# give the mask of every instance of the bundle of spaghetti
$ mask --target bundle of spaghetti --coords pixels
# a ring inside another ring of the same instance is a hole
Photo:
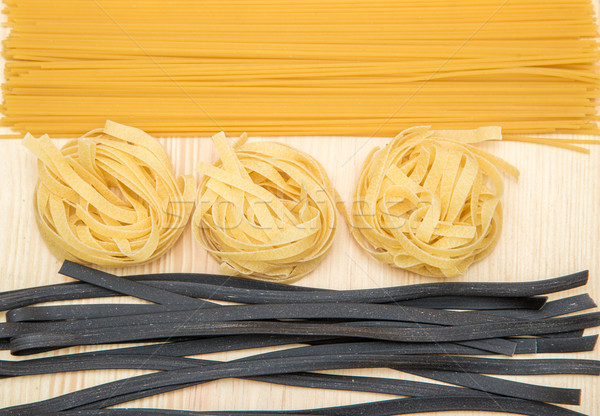
[[[169,158],[161,145],[152,137],[138,129],[107,121],[104,128],[92,130],[80,138],[70,141],[59,151],[46,134],[38,139],[28,134],[22,143],[38,157],[39,182],[36,191],[36,218],[41,234],[53,252],[60,258],[74,259],[106,266],[123,266],[144,263],[158,258],[172,246],[182,232],[191,214],[195,189],[195,180],[190,176],[175,178]]]
[[[388,264],[424,275],[452,277],[462,274],[472,263],[488,255],[498,241],[502,225],[501,197],[503,193],[503,184],[500,169],[518,178],[518,171],[506,162],[469,144],[489,140],[501,140],[501,129],[497,127],[486,127],[468,131],[434,131],[427,127],[415,127],[404,131],[397,136],[382,150],[375,149],[367,158],[360,175],[354,200],[348,217],[352,233],[358,243],[374,257]]]
[[[15,132],[76,137],[109,119],[138,126],[154,136],[205,136],[222,129],[236,135],[246,131],[256,135],[323,135],[392,136],[407,127],[426,124],[438,129],[466,129],[486,125],[502,126],[506,140],[533,133],[599,134],[595,104],[599,89],[597,28],[591,0],[461,0],[457,1],[365,0],[247,0],[172,1],[148,0],[84,2],[73,0],[4,0],[8,26],[12,29],[3,50],[6,61],[2,125],[11,127]]]
[[[192,225],[195,237],[220,263],[220,273],[287,283],[296,280],[315,269],[332,245],[337,226],[336,203],[339,199],[323,167],[311,156],[289,146],[273,142],[256,142],[246,143],[247,136],[243,134],[235,146],[231,146],[223,132],[212,137],[220,159],[215,165],[200,163],[199,170],[204,176],[199,188]]]

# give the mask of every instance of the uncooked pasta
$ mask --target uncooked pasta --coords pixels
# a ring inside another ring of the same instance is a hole
[[[125,266],[151,261],[165,253],[175,242],[183,230],[192,211],[196,181],[190,176],[175,178],[169,158],[161,145],[153,138],[139,129],[107,121],[104,128],[95,129],[77,139],[69,141],[60,151],[45,134],[38,139],[28,134],[22,143],[38,157],[39,180],[35,193],[36,218],[41,234],[53,252],[59,257],[108,266]]]
[[[431,125],[437,129],[470,129],[485,125],[501,125],[507,141],[533,133],[599,134],[594,100],[598,97],[598,48],[593,6],[589,0],[427,0],[306,0],[212,0],[199,2],[148,0],[85,2],[74,0],[4,0],[10,34],[3,47],[6,63],[2,125],[11,127],[16,135],[48,133],[52,137],[77,137],[109,119],[138,127],[155,136],[208,136],[219,130],[238,135],[245,131],[260,136],[303,135],[391,136],[414,125]]]
[[[291,282],[309,273],[320,263],[332,244],[337,226],[336,204],[338,196],[321,164],[309,155],[284,144],[272,142],[246,142],[246,134],[233,147],[222,132],[212,137],[220,159],[215,165],[199,163],[199,172],[205,176],[200,184],[192,225],[195,237],[220,263],[219,271],[224,274],[249,277],[280,282]]]
[[[402,132],[382,149],[375,149],[367,158],[361,172],[348,218],[352,233],[359,244],[374,257],[388,264],[424,275],[452,277],[462,274],[469,265],[489,254],[498,241],[502,225],[501,199],[503,192],[503,183],[500,171],[504,171],[516,178],[519,172],[506,162],[469,144],[487,140],[502,140],[500,127],[486,127],[468,131],[435,131],[427,127],[415,127]]]

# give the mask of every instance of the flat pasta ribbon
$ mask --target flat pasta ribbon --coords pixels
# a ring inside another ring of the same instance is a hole
[[[504,192],[500,170],[518,179],[519,171],[506,162],[469,144],[489,140],[502,140],[501,127],[485,127],[473,130],[435,131],[427,127],[415,127],[403,131],[382,149],[374,149],[366,160],[359,178],[353,203],[347,218],[356,241],[375,258],[390,265],[428,276],[454,277],[464,273],[468,266],[489,254],[498,241],[502,225],[501,197]]]
[[[77,139],[71,140],[60,151],[46,135],[37,139],[28,133],[22,143],[38,157],[39,182],[36,188],[36,218],[41,234],[57,257],[106,266],[123,266],[149,262],[161,256],[173,245],[182,232],[191,214],[196,183],[192,176],[175,178],[169,158],[157,140],[139,129],[107,121],[104,128],[94,130]]]
[[[311,156],[284,144],[272,142],[258,142],[246,143],[247,136],[243,134],[237,144],[231,146],[223,132],[212,137],[221,160],[212,165],[201,163],[198,168],[204,177],[200,184],[192,224],[195,237],[220,263],[220,273],[288,283],[302,277],[316,268],[332,245],[337,226],[336,200],[337,195],[323,167]]]

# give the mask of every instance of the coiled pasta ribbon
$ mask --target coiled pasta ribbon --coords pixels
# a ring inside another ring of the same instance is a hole
[[[195,182],[192,176],[174,177],[171,164],[165,151],[156,139],[138,129],[107,121],[104,128],[91,131],[80,138],[69,141],[60,151],[45,134],[39,140],[28,134],[22,143],[38,157],[39,181],[36,190],[36,217],[41,234],[52,250],[58,257],[108,266],[124,266],[152,261],[166,252],[175,242],[184,229],[192,210]]]
[[[220,263],[220,273],[279,282],[291,282],[311,272],[321,261],[332,244],[337,226],[336,201],[337,196],[323,167],[311,156],[284,144],[269,142],[258,142],[246,143],[246,134],[242,135],[238,143],[231,147],[223,132],[212,137],[221,160],[212,165],[201,163],[198,170],[205,176],[200,184],[192,223],[195,237]]]
[[[374,149],[367,159],[359,178],[353,203],[348,217],[356,241],[374,257],[388,264],[424,275],[451,277],[464,273],[468,266],[489,254],[498,241],[502,225],[501,197],[504,192],[500,169],[518,179],[518,170],[506,162],[469,144],[487,140],[501,140],[501,129],[497,127],[485,127],[474,130],[452,131],[434,131],[427,127],[415,127],[404,131],[397,136],[382,150]]]

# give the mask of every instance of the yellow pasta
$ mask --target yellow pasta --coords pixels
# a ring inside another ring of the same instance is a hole
[[[2,125],[10,127],[16,132],[55,137],[76,137],[109,119],[136,126],[157,137],[206,136],[221,130],[234,134],[249,133],[262,136],[307,135],[391,136],[413,125],[431,125],[437,129],[470,129],[485,125],[500,125],[508,140],[534,133],[599,134],[595,102],[599,93],[597,26],[591,0],[371,0],[215,0],[196,2],[189,0],[109,0],[83,2],[75,0],[4,0],[10,34],[2,49],[6,61]]]
[[[506,162],[469,144],[487,140],[502,140],[500,127],[487,127],[464,131],[435,131],[428,127],[415,127],[403,131],[381,150],[376,149],[367,157],[359,178],[354,199],[348,217],[352,233],[358,243],[374,257],[383,262],[424,275],[451,277],[460,275],[473,263],[489,254],[498,240],[502,225],[501,199],[504,185],[499,171],[504,171],[517,179],[518,171]]]
[[[139,129],[107,121],[104,128],[93,130],[79,138],[69,141],[60,151],[45,134],[38,139],[28,134],[22,143],[38,157],[39,181],[36,190],[36,218],[41,234],[53,252],[59,257],[106,266],[124,266],[149,262],[161,256],[175,243],[187,223],[192,210],[196,181],[190,176],[174,177],[170,161],[162,146],[152,137]]]
[[[195,237],[220,263],[219,271],[227,275],[244,276],[258,279],[289,283],[309,273],[320,263],[332,244],[337,226],[336,204],[337,196],[323,167],[312,157],[287,145],[271,142],[246,142],[246,134],[232,147],[223,132],[212,137],[220,159],[215,165],[200,163],[199,170],[204,177],[200,184],[192,224]]]

